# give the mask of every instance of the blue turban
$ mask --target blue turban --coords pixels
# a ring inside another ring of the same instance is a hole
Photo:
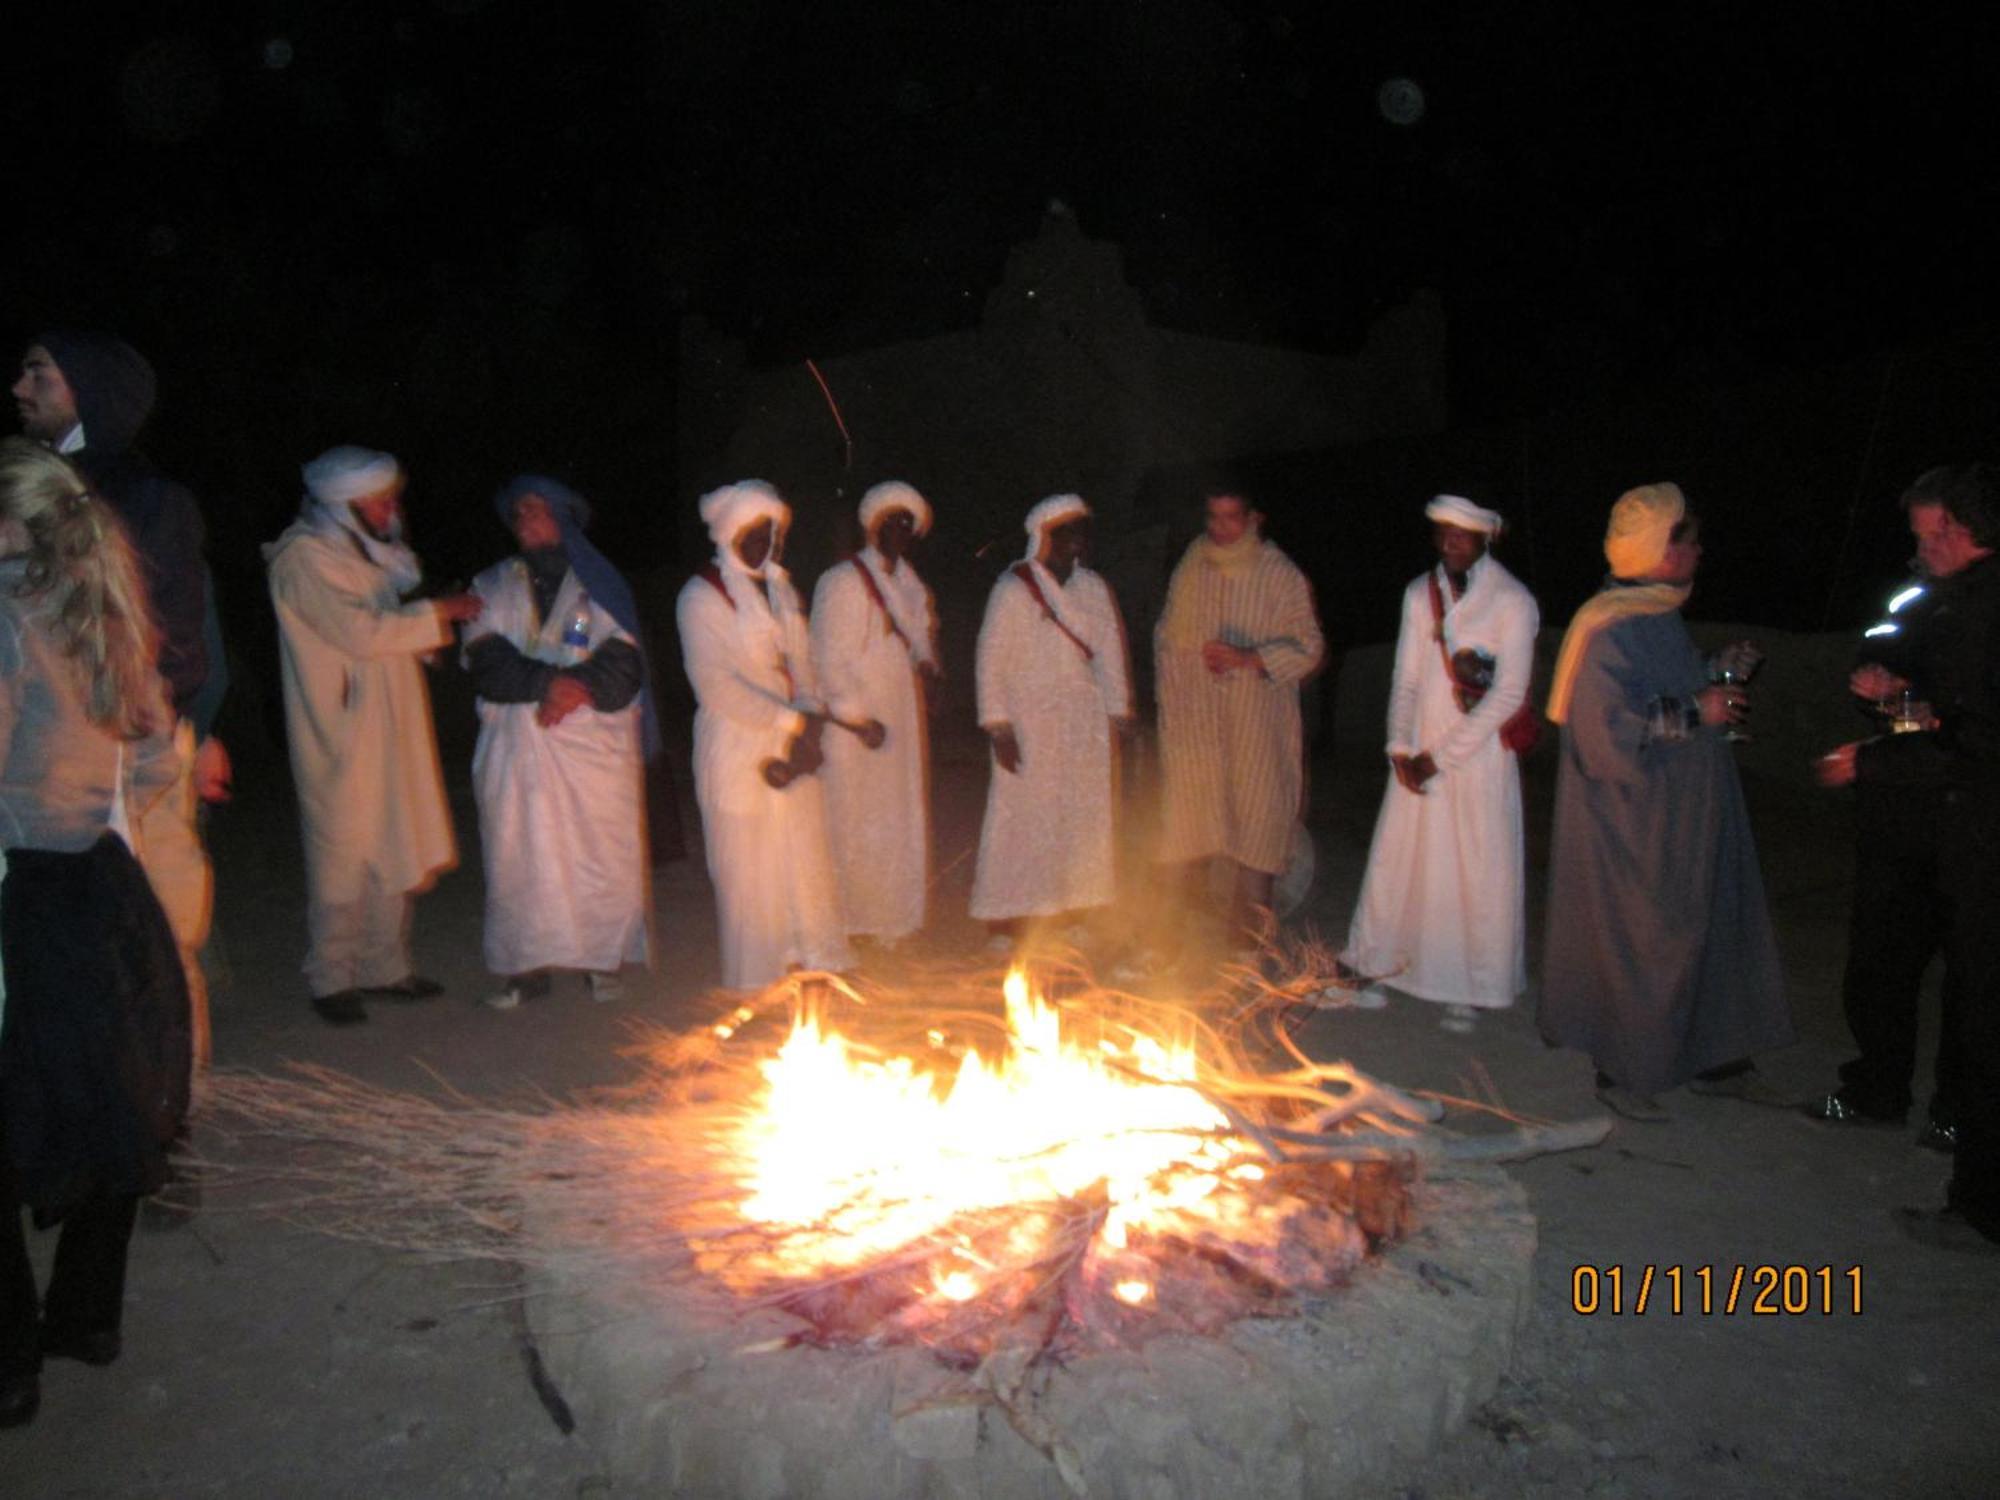
[[[514,505],[526,495],[537,495],[546,502],[561,534],[564,554],[592,603],[605,609],[634,640],[644,660],[645,648],[635,597],[627,580],[584,535],[592,514],[587,500],[564,483],[544,475],[522,474],[509,481],[495,494],[495,508],[503,525],[512,531]],[[657,756],[663,743],[650,684],[650,665],[646,665],[642,679],[641,700],[645,758],[649,761]]]

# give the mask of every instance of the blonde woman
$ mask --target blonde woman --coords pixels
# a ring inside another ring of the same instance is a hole
[[[64,460],[26,439],[0,441],[0,835],[8,866],[0,894],[0,956],[7,981],[0,1050],[0,1427],[26,1424],[39,1406],[39,1370],[45,1354],[105,1365],[118,1357],[126,1257],[138,1199],[161,1185],[168,1148],[186,1117],[190,1043],[188,996],[173,934],[127,842],[127,832],[179,773],[150,614],[134,555],[110,512]],[[21,1207],[31,1209],[37,1228],[62,1225],[51,1281],[39,1305],[21,1222]]]

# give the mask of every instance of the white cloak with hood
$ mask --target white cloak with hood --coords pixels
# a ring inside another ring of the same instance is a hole
[[[872,752],[855,736],[830,725],[824,737],[829,832],[847,932],[896,940],[924,925],[929,868],[929,787],[928,722],[917,666],[935,660],[935,613],[930,593],[905,558],[891,571],[873,546],[823,574],[815,590],[811,626],[815,669],[833,714],[850,723],[874,718],[885,726],[885,742]],[[878,604],[859,572],[866,567],[883,600]]]
[[[371,874],[385,892],[415,892],[456,861],[455,848],[434,734],[432,712],[420,656],[451,645],[451,630],[431,601],[401,602],[400,590],[407,585],[345,517],[345,507],[316,506],[265,549],[270,589],[280,628],[283,685],[290,756],[300,803],[310,898],[320,905],[345,905],[360,899]]]
[[[758,988],[780,980],[791,966],[838,971],[851,966],[828,848],[823,781],[819,775],[801,777],[777,790],[762,777],[764,762],[784,758],[808,711],[819,709],[806,618],[788,573],[773,560],[763,568],[769,599],[733,549],[734,537],[760,517],[771,516],[780,536],[790,512],[767,486],[746,481],[703,497],[702,514],[717,542],[713,577],[698,573],[680,590],[676,614],[685,667],[698,701],[694,730],[694,772],[710,873],[716,892],[723,985],[733,989]]]
[[[1345,954],[1348,964],[1414,996],[1443,1003],[1493,1008],[1508,1006],[1526,983],[1522,805],[1517,757],[1499,742],[1498,730],[1526,699],[1539,618],[1534,596],[1493,557],[1484,555],[1469,569],[1466,593],[1454,602],[1441,565],[1406,587],[1389,704],[1387,755],[1430,753],[1438,769],[1419,795],[1389,777]],[[1492,685],[1470,713],[1460,711],[1433,631],[1432,576],[1443,593],[1445,650],[1481,649],[1495,660]]]
[[[970,910],[974,917],[989,920],[1051,915],[1109,904],[1115,895],[1115,807],[1117,788],[1111,720],[1129,717],[1132,711],[1122,619],[1110,590],[1099,575],[1078,564],[1065,586],[1039,561],[1027,562],[1052,612],[1091,651],[1089,656],[1047,616],[1012,568],[1001,576],[991,595],[977,646],[977,715],[983,729],[1010,724],[1021,752],[1021,769],[1010,774],[993,761]],[[1030,513],[1032,553],[1046,530],[1083,509],[1044,511],[1045,502]]]
[[[547,967],[607,971],[647,960],[646,835],[638,701],[606,714],[587,702],[550,728],[538,724],[536,702],[493,703],[477,701],[480,729],[472,766],[486,871],[485,961],[494,974],[516,975]],[[538,618],[527,563],[515,556],[480,574],[472,586],[484,603],[482,615],[465,630],[465,645],[496,633],[531,660],[573,666],[612,639],[637,645],[607,610],[588,601],[574,571],[566,572],[546,621]],[[564,627],[581,600],[589,612],[588,646],[577,650],[563,646]]]

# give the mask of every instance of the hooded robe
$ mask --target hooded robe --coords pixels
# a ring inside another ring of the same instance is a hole
[[[1500,743],[1499,730],[1526,699],[1540,614],[1531,593],[1489,554],[1468,569],[1465,594],[1454,600],[1441,564],[1406,587],[1389,703],[1387,756],[1430,754],[1439,771],[1415,794],[1389,776],[1344,960],[1363,974],[1383,976],[1399,990],[1439,1003],[1504,1008],[1525,985],[1525,897],[1522,805],[1518,757]],[[1460,711],[1438,644],[1431,594],[1433,580],[1446,604],[1442,629],[1447,652],[1476,649],[1494,660],[1493,684],[1470,712]]]
[[[924,926],[929,872],[929,746],[926,704],[917,668],[935,661],[935,608],[930,593],[905,557],[893,570],[872,544],[854,558],[828,569],[815,588],[811,624],[815,669],[833,715],[849,723],[873,719],[885,726],[885,741],[873,751],[852,734],[830,728],[823,740],[830,840],[847,931],[894,941]],[[918,533],[928,529],[929,505],[902,485],[909,498],[890,501],[919,519]],[[874,515],[864,499],[862,523],[872,537]]]
[[[753,575],[734,550],[734,538],[761,517],[774,522],[773,556],[790,512],[772,489],[758,481],[745,481],[705,495],[701,512],[718,547],[713,564],[683,585],[676,610],[684,663],[698,702],[694,731],[695,779],[710,872],[716,893],[723,985],[733,989],[757,989],[780,980],[790,967],[839,971],[851,965],[828,847],[823,783],[818,775],[802,776],[781,789],[771,786],[762,772],[766,762],[785,758],[808,713],[820,710],[805,615],[788,573],[772,559]]]
[[[540,699],[477,702],[480,729],[471,769],[479,808],[486,886],[484,953],[488,969],[507,976],[553,967],[605,972],[647,960],[646,825],[642,775],[641,706],[628,681],[620,685],[620,703],[601,709],[594,698],[549,727],[536,722]],[[478,641],[496,636],[529,662],[556,668],[577,668],[617,641],[637,652],[637,641],[602,600],[588,592],[574,563],[565,569],[546,615],[539,612],[528,562],[517,555],[489,568],[472,582],[485,607],[463,636],[468,662]],[[500,494],[504,520],[519,494],[538,493],[548,502],[568,545],[581,526],[577,496],[549,480],[512,484]],[[581,622],[583,641],[571,632]]]
[[[456,854],[421,657],[451,645],[452,631],[431,601],[402,598],[418,582],[415,557],[406,548],[366,536],[343,503],[308,499],[300,518],[265,549],[270,589],[280,628],[281,664],[290,757],[299,798],[310,898],[315,905],[338,906],[359,901],[371,882],[387,893],[414,893],[456,862]]]
[[[1048,529],[1089,512],[1076,497],[1054,497],[1031,510],[1029,556],[1000,577],[990,596],[977,647],[977,705],[982,729],[1011,726],[1022,755],[1019,770],[1009,773],[993,760],[970,909],[975,918],[993,920],[1052,915],[1106,905],[1115,897],[1116,766],[1111,721],[1132,715],[1123,620],[1109,588],[1099,575],[1078,563],[1064,585],[1038,559]],[[1041,601],[1020,575],[1032,576]]]
[[[1752,832],[1731,747],[1717,728],[1686,725],[1675,706],[1691,704],[1707,682],[1707,668],[1676,609],[1616,616],[1587,637],[1558,687],[1565,688],[1540,1010],[1540,1027],[1549,1041],[1583,1050],[1617,1083],[1645,1095],[1676,1086],[1702,1071],[1793,1041],[1781,967]]]

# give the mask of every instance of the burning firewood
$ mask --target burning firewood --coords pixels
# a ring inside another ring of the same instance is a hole
[[[1355,1276],[1371,1251],[1412,1229],[1414,1186],[1426,1166],[1472,1157],[1498,1159],[1595,1143],[1608,1125],[1519,1122],[1502,1135],[1459,1136],[1438,1129],[1445,1103],[1374,1080],[1347,1062],[1316,1062],[1279,1030],[1275,1068],[1250,1060],[1239,998],[1177,1005],[1101,988],[1076,967],[1008,976],[1004,1014],[991,1005],[992,974],[944,967],[894,991],[805,975],[689,1034],[639,1038],[639,1082],[572,1101],[534,1100],[517,1107],[395,1093],[315,1068],[276,1078],[222,1071],[210,1075],[208,1176],[219,1192],[233,1177],[271,1208],[326,1231],[430,1254],[578,1268],[638,1294],[669,1284],[720,1316],[775,1307],[799,1322],[796,1340],[824,1345],[925,1344],[958,1368],[975,1369],[1032,1327],[1037,1359],[1276,1315]]]

